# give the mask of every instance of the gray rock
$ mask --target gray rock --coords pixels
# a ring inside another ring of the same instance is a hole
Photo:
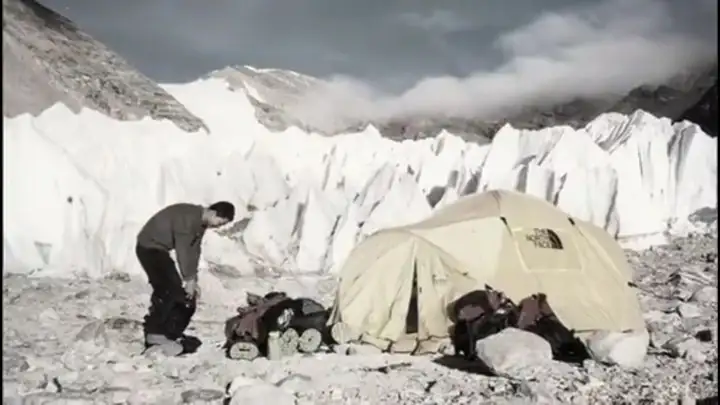
[[[674,293],[675,298],[679,299],[681,301],[686,302],[690,300],[692,296],[693,293],[691,289],[685,288],[678,288]]]
[[[110,403],[114,405],[123,405],[127,404],[132,392],[130,389],[119,387],[113,387],[106,389],[107,396]]]
[[[116,281],[118,282],[127,283],[131,281],[131,277],[128,273],[120,271],[115,271],[104,277],[108,280]]]
[[[2,404],[5,405],[23,405],[23,398],[19,396],[3,393]]]
[[[133,391],[127,401],[128,404],[137,405],[144,405],[177,404],[178,397],[163,389],[138,389]]]
[[[267,382],[257,378],[249,377],[242,375],[236,377],[228,384],[226,389],[226,393],[228,397],[232,397],[237,392],[251,386],[267,384]]]
[[[311,386],[312,379],[308,376],[299,374],[292,374],[285,377],[276,382],[275,385],[291,393],[295,393],[308,390]]]
[[[647,323],[665,322],[668,316],[665,312],[657,310],[651,310],[644,313],[643,317]]]
[[[136,370],[136,367],[131,363],[125,362],[121,362],[123,363],[117,363],[113,365],[112,366],[112,370],[116,373],[125,373],[132,372]]]
[[[650,345],[655,348],[662,348],[671,338],[670,334],[664,330],[650,330],[649,335],[650,333]]]
[[[521,381],[518,391],[529,398],[532,404],[555,404],[559,402],[544,388],[534,384],[532,385],[525,381]]]
[[[58,392],[75,391],[94,392],[99,390],[107,384],[102,374],[92,370],[82,372],[74,371],[67,372],[59,375],[51,379],[51,383],[55,385]]]
[[[30,367],[26,357],[18,354],[7,354],[3,353],[2,364],[3,371],[3,375],[10,375],[20,373],[27,371]]]
[[[59,314],[52,308],[47,308],[41,312],[38,316],[38,321],[42,323],[43,324],[51,324],[59,320],[60,318]]]
[[[4,379],[2,385],[2,391],[3,397],[15,397],[19,398],[26,393],[25,389],[22,383],[16,380]]]
[[[491,370],[498,375],[513,378],[517,377],[525,368],[546,364],[552,361],[552,351],[549,343],[538,335],[514,328],[507,328],[500,332],[480,340],[476,344],[476,352],[479,359]]]
[[[703,314],[702,310],[696,305],[689,303],[681,303],[677,308],[678,313],[682,318],[687,319],[696,318],[702,316]]]
[[[71,386],[72,386],[78,382],[80,378],[79,372],[75,371],[71,371],[58,375],[52,379],[53,384],[57,386],[58,391],[63,391],[61,390],[66,389]]]
[[[703,349],[702,344],[695,339],[690,337],[680,337],[669,340],[663,347],[674,357],[684,358],[697,363],[704,363],[707,359]]]
[[[183,348],[181,343],[173,341],[171,341],[166,343],[155,345],[148,348],[143,354],[145,357],[153,361],[158,361],[163,358],[168,357],[174,357],[182,354]]]
[[[55,404],[90,405],[98,403],[90,396],[92,395],[77,393],[57,393],[39,392],[29,394],[23,397],[23,405],[50,405]]]
[[[270,384],[265,383],[250,386],[246,386],[241,389],[235,391],[232,396],[229,405],[243,405],[247,404],[260,405],[295,405],[295,397],[290,393],[280,388]]]
[[[54,384],[51,384],[48,375],[43,372],[39,370],[25,372],[20,375],[19,379],[26,390],[26,392],[34,391],[39,389],[44,390],[49,388],[49,391],[57,391]]]
[[[122,373],[115,373],[109,378],[108,385],[116,389],[128,389],[132,390],[136,388],[136,378],[137,374],[134,372],[124,372]]]
[[[102,345],[98,344],[94,341],[75,341],[71,346],[67,348],[65,352],[60,359],[65,367],[69,370],[85,370],[89,364],[99,362],[102,356],[110,355],[108,354],[106,345]]]
[[[338,344],[332,346],[332,351],[337,354],[346,355],[348,355],[349,345],[350,344]]]
[[[138,320],[126,318],[127,317],[110,317],[105,320],[104,323],[107,329],[126,332],[127,333],[135,333],[142,332],[143,322]]]
[[[76,112],[84,106],[121,120],[136,120],[148,116],[157,119],[168,119],[184,130],[190,132],[207,129],[203,121],[191,113],[171,95],[151,80],[134,69],[123,59],[79,29],[69,20],[33,0],[3,0],[3,116],[11,117],[25,113],[36,115],[59,102]]]
[[[359,344],[347,344],[347,355],[375,355],[383,353],[378,347],[368,344],[363,344],[357,343]]]
[[[89,322],[84,326],[83,326],[76,336],[76,341],[92,342],[99,346],[105,347],[109,342],[105,327],[104,322],[99,320],[96,320]]]
[[[717,263],[718,261],[718,256],[717,252],[706,252],[701,256],[702,260],[706,262],[707,263]],[[714,215],[716,221],[717,218],[717,211],[715,209]]]
[[[675,287],[674,296],[687,296],[688,299],[691,295],[693,290],[697,287],[699,283],[706,283],[709,281],[707,277],[702,274],[702,265],[686,265],[683,269],[679,269],[673,272],[668,278],[668,285]]]
[[[219,402],[224,397],[224,393],[222,391],[211,389],[193,389],[184,391],[181,395],[182,403],[187,404],[197,404],[210,403],[214,404]]]
[[[587,339],[586,344],[588,351],[592,358],[601,363],[612,365],[617,365],[626,368],[635,368],[641,366],[645,358],[650,342],[650,335],[648,331],[643,329],[639,331],[623,333],[617,332],[597,332]]]
[[[717,293],[718,295],[717,287],[709,286],[703,286],[695,291],[692,295],[690,299],[691,301],[701,303],[706,303],[717,302]]]
[[[698,347],[694,347],[685,352],[684,358],[693,362],[700,364],[704,363],[708,360],[708,356]]]

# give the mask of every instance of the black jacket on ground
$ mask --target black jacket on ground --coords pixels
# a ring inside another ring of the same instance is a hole
[[[206,229],[202,222],[203,206],[186,203],[179,203],[168,206],[156,213],[144,226],[137,236],[137,245],[143,248],[167,251],[175,250],[179,270],[184,280],[189,280],[197,276],[202,240]]]

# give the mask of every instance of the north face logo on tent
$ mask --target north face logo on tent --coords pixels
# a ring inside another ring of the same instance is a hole
[[[563,248],[562,242],[556,233],[549,229],[535,228],[529,233],[525,236],[526,240],[531,241],[536,248],[555,249],[562,250]]]

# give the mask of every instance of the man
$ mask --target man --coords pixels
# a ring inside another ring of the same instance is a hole
[[[183,353],[183,345],[179,341],[194,314],[199,291],[197,277],[202,240],[206,229],[220,227],[234,220],[235,210],[233,204],[222,200],[207,207],[186,203],[173,204],[157,212],[144,226],[137,237],[136,254],[146,274],[153,290],[148,314],[145,318],[144,330],[146,347],[159,346],[159,350],[167,355],[174,356]],[[170,249],[175,251],[179,272],[169,254]]]

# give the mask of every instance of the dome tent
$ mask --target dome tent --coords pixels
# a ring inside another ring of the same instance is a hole
[[[412,225],[381,230],[361,242],[351,253],[341,269],[338,289],[329,323],[340,323],[361,336],[361,340],[384,349],[399,347],[418,347],[417,352],[433,351],[432,346],[448,337],[451,324],[447,309],[456,299],[469,292],[489,286],[504,293],[516,303],[533,294],[544,293],[559,320],[582,339],[597,331],[619,332],[645,329],[638,298],[630,286],[631,270],[622,250],[612,237],[599,227],[571,217],[544,200],[516,192],[495,190],[465,197],[437,211],[428,219]],[[408,319],[408,313],[417,319]],[[415,322],[417,328],[408,328]]]

